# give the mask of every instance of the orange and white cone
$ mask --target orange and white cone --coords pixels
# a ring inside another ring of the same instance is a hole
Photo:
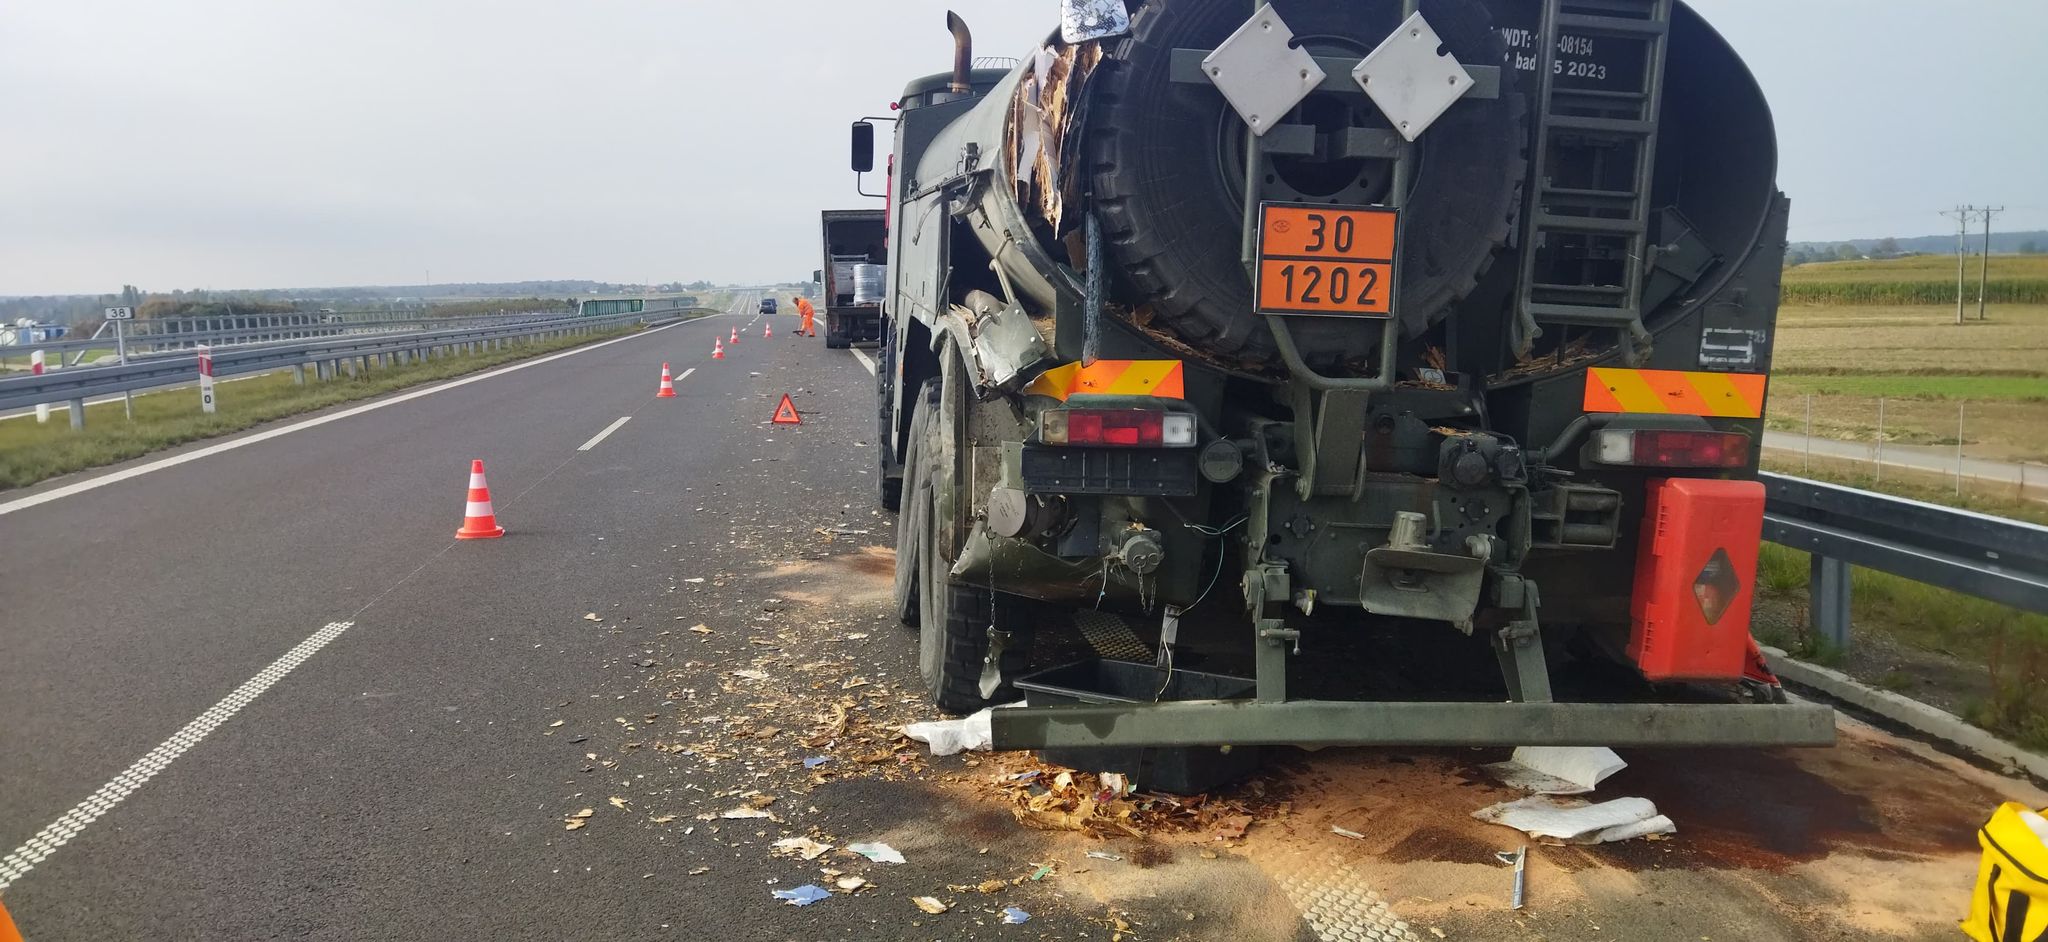
[[[474,460],[471,469],[464,523],[455,535],[457,539],[488,539],[502,537],[506,531],[497,525],[494,512],[485,477],[483,461]]]
[[[657,398],[672,398],[676,396],[672,378],[670,364],[665,362],[662,366],[661,374]]]
[[[764,339],[772,339],[773,335],[772,330],[772,324],[764,321],[764,331],[763,335]]]
[[[731,329],[730,336],[728,342],[734,344],[738,344],[739,340],[736,326]]]
[[[725,356],[723,344],[719,339],[714,337],[714,342],[715,346],[712,358],[715,360],[724,360]]]

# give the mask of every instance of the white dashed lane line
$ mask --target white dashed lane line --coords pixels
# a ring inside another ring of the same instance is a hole
[[[0,890],[4,890],[166,768],[254,700],[353,625],[351,621],[338,621],[326,625],[256,674],[77,805],[0,860]]]
[[[629,421],[633,416],[624,416],[613,422],[582,445],[577,450],[581,452],[588,452]]]

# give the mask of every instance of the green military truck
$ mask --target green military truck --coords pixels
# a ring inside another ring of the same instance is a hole
[[[878,380],[881,501],[899,514],[895,604],[919,635],[921,677],[938,706],[960,712],[1011,698],[1032,651],[1070,647],[1082,625],[1113,613],[1153,651],[1135,701],[994,711],[997,747],[1397,744],[1820,745],[1834,740],[1827,708],[1787,702],[1749,632],[1764,491],[1755,479],[1789,205],[1775,184],[1775,135],[1765,97],[1736,53],[1694,10],[1674,0],[1153,1],[1124,5],[1068,0],[1064,27],[1010,70],[975,69],[967,24],[951,15],[955,69],[910,82],[896,106],[889,186],[887,318]],[[1242,678],[1242,697],[1177,700],[1175,674],[1193,669]],[[874,170],[874,120],[853,125],[853,169]]]

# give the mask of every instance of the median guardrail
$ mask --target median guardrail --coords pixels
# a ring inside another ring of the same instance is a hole
[[[1760,476],[1767,489],[1765,540],[1811,553],[1810,617],[1814,630],[1835,645],[1846,648],[1849,642],[1851,598],[1850,566],[1861,566],[2033,612],[2048,614],[2048,527],[1859,489],[1766,472]]]
[[[365,370],[373,356],[383,362],[423,358],[435,351],[472,350],[479,344],[490,345],[518,339],[535,339],[636,324],[665,322],[705,311],[688,309],[591,317],[569,317],[472,328],[369,334],[345,338],[255,345],[212,351],[213,375],[222,376],[313,366],[322,379],[340,372],[344,364],[359,362]],[[87,399],[192,382],[198,378],[198,359],[194,355],[176,354],[148,358],[124,365],[78,368],[0,379],[0,410],[69,402],[72,428],[83,428],[84,403]]]
[[[310,315],[246,315],[133,322],[126,328],[125,342],[131,359],[206,345],[218,347],[302,341],[373,334],[388,334],[510,324],[573,317],[572,311],[563,311],[494,315],[465,315],[449,317],[394,316],[381,312],[369,312],[378,316],[339,315],[340,319],[319,320]],[[89,351],[112,351],[116,338],[97,334],[84,338],[0,346],[0,357],[22,357],[37,349],[64,366],[73,366]]]

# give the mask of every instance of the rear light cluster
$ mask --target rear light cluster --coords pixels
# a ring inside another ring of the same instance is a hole
[[[1186,413],[1138,409],[1078,409],[1050,409],[1040,413],[1039,438],[1042,443],[1052,445],[1127,447],[1192,447],[1196,441],[1194,415]]]
[[[1690,431],[1637,429],[1606,429],[1593,434],[1591,451],[1594,460],[1603,464],[1658,468],[1739,468],[1748,466],[1752,441],[1749,436],[1736,432]]]

